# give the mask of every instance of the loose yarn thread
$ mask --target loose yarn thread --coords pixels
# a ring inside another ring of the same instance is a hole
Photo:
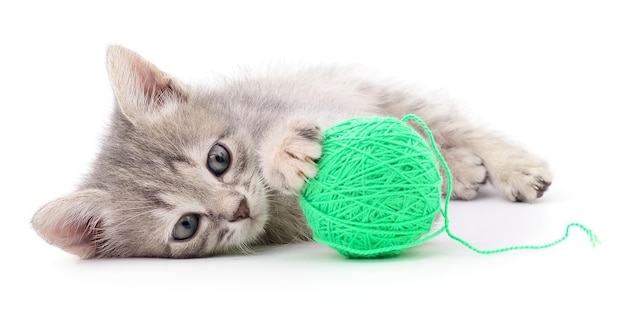
[[[325,133],[323,146],[324,153],[318,164],[319,174],[307,182],[300,198],[300,204],[313,233],[314,240],[333,248],[346,257],[355,258],[372,258],[393,256],[409,248],[425,242],[445,231],[449,237],[478,253],[489,254],[521,249],[543,249],[559,244],[568,237],[570,228],[577,227],[588,233],[593,247],[599,242],[595,234],[581,224],[573,223],[569,224],[563,237],[553,242],[538,246],[526,245],[490,250],[481,250],[451,233],[449,227],[448,208],[452,186],[452,176],[443,157],[437,147],[432,133],[424,122],[414,115],[408,115],[401,120],[390,118],[368,117],[351,119],[330,128]],[[448,189],[442,205],[441,192],[442,180],[438,163],[443,167],[447,179]],[[405,123],[410,120],[417,122],[427,135],[431,146],[410,126]],[[444,226],[436,230],[431,230],[438,212],[444,217]]]

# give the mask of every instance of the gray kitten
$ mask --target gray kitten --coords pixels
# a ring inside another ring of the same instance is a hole
[[[297,192],[302,188],[307,178],[316,175],[316,162],[322,152],[320,141],[325,129],[349,118],[361,116],[390,116],[400,118],[408,114],[417,114],[429,125],[453,174],[453,199],[474,199],[480,186],[489,180],[500,193],[511,201],[533,201],[541,196],[551,183],[551,175],[545,162],[445,109],[404,91],[357,78],[349,71],[332,68],[317,68],[294,73],[272,74],[229,81],[215,88],[187,85],[162,72],[137,54],[120,46],[111,46],[107,54],[107,67],[117,105],[112,117],[110,130],[90,173],[77,191],[46,204],[34,216],[32,223],[37,232],[49,243],[82,257],[198,257],[247,249],[249,245],[260,243],[286,243],[310,240],[311,234],[298,204]]]

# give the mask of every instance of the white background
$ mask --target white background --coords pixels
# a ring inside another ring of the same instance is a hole
[[[626,33],[626,11],[618,1],[517,1],[412,2],[318,1],[307,2],[285,1],[203,1],[201,5],[180,1],[133,3],[129,1],[25,1],[0,4],[0,88],[1,242],[0,310],[115,310],[251,310],[343,309],[348,310],[484,310],[551,309],[624,310],[624,276],[624,154],[622,106],[626,103]],[[478,255],[443,235],[392,260],[346,260],[327,247],[313,243],[265,249],[254,255],[182,260],[146,259],[82,260],[46,244],[31,230],[30,218],[41,205],[73,190],[95,156],[113,104],[104,63],[105,47],[113,43],[127,46],[183,81],[201,81],[219,73],[232,73],[242,66],[333,63],[359,64],[399,80],[447,95],[468,114],[550,161],[556,178],[549,192],[535,204],[514,204],[503,200],[486,187],[476,201],[451,203],[451,231],[476,246],[485,249],[524,244],[542,244],[561,238],[568,223],[577,221],[593,229],[604,243],[593,249],[583,231],[573,230],[565,242],[547,250]]]

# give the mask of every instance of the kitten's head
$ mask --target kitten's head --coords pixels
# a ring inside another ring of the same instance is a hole
[[[259,237],[268,218],[266,189],[256,162],[255,144],[251,135],[234,126],[227,97],[201,88],[184,85],[161,71],[135,53],[114,45],[108,49],[107,66],[117,105],[111,121],[110,131],[94,164],[92,172],[77,191],[47,204],[36,213],[32,222],[35,229],[49,243],[82,257],[193,257],[206,256],[246,245]]]

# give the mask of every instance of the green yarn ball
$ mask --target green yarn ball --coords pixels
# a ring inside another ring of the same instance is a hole
[[[333,248],[346,257],[355,258],[372,258],[393,256],[428,239],[435,218],[441,207],[441,191],[442,181],[437,158],[428,144],[412,127],[395,118],[366,117],[351,119],[330,128],[324,132],[323,155],[318,163],[319,175],[308,180],[301,194],[300,203],[315,240]]]

